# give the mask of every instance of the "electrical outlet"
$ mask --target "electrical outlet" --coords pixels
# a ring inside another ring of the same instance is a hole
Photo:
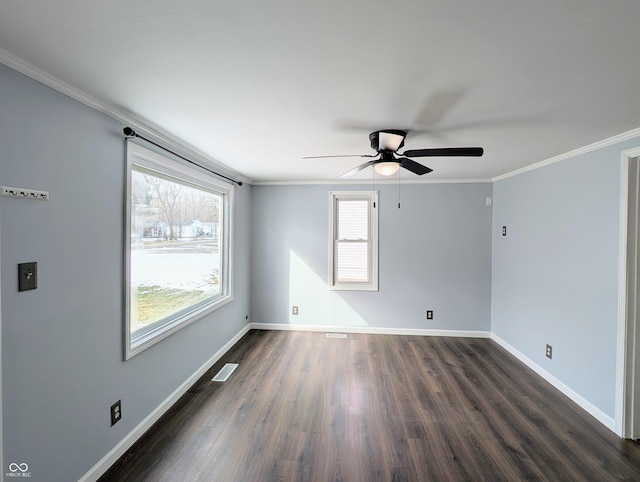
[[[508,227],[504,226],[502,228],[502,236],[506,236],[507,234],[507,228]]]
[[[426,313],[426,319],[431,320],[433,320],[434,314],[433,310],[427,310]]]
[[[121,409],[121,400],[118,400],[117,402],[113,404],[110,408],[111,422],[111,426],[112,426],[118,422],[121,418],[122,414]]]
[[[552,359],[552,346],[548,344],[546,346],[546,357],[550,359]]]
[[[298,306],[293,306],[292,309],[292,314],[294,315],[298,315],[299,309],[298,311]]]
[[[24,263],[18,264],[18,292],[32,290],[37,288],[37,262],[31,262],[29,263]]]

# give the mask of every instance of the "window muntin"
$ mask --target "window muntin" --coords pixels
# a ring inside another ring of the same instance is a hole
[[[128,142],[126,258],[126,325],[125,358],[129,358],[231,299],[230,245],[230,217],[233,186],[210,178],[206,175],[131,142]]]
[[[377,223],[377,192],[367,191],[330,192],[331,207],[330,289],[338,290],[378,290],[377,274],[378,256],[377,238],[378,234]]]

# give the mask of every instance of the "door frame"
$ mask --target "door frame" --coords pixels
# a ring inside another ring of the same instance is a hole
[[[615,411],[615,431],[620,437],[636,439],[640,438],[640,370],[638,366],[640,359],[640,338],[639,334],[640,304],[640,168],[640,147],[621,151],[620,188],[620,215],[618,309]]]
[[[4,449],[3,440],[3,421],[2,384],[2,292],[1,279],[0,282],[0,482],[4,481],[4,464],[3,453]],[[0,268],[2,263],[1,258],[2,245],[1,240],[1,217],[2,211],[0,207]]]

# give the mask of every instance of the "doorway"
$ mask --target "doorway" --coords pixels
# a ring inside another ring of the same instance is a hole
[[[622,152],[621,159],[621,193],[620,246],[618,328],[618,356],[616,390],[616,432],[622,437],[632,439],[640,439],[640,147]]]

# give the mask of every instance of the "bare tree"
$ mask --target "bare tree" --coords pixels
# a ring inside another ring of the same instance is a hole
[[[218,217],[219,195],[194,189],[187,189],[184,194],[185,208],[187,219],[198,220],[202,222],[218,222]]]
[[[152,198],[151,205],[156,205],[160,210],[165,219],[163,220],[168,224],[169,230],[169,239],[178,239],[181,235],[181,230],[183,221],[182,216],[182,197],[183,185],[152,176],[145,176],[151,192]],[[176,227],[178,230],[177,234],[175,231]]]

